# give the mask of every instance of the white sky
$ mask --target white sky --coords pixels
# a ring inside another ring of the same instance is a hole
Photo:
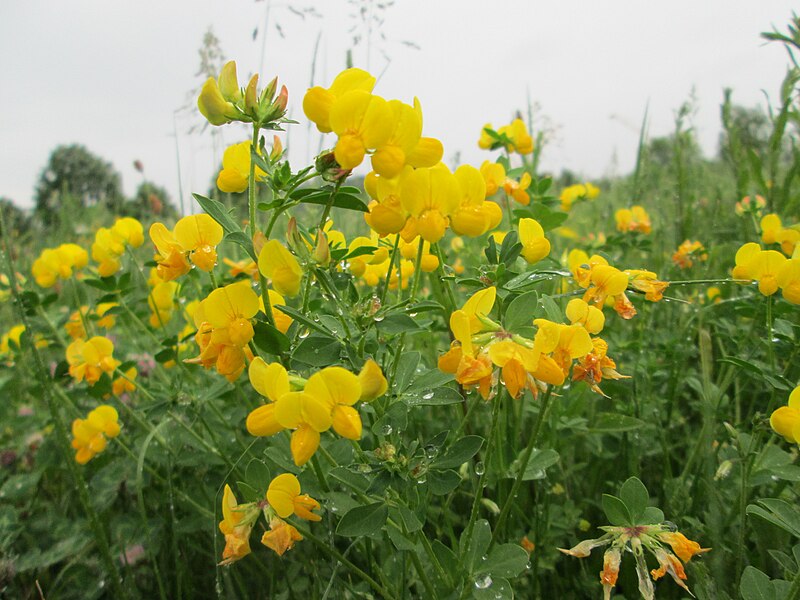
[[[444,141],[446,161],[461,151],[461,161],[477,165],[490,155],[477,149],[476,140],[485,122],[503,125],[517,109],[525,110],[528,93],[558,130],[557,138],[545,152],[543,167],[557,172],[564,167],[591,177],[632,169],[641,119],[649,100],[651,137],[671,132],[674,112],[695,88],[698,110],[694,122],[706,152],[716,151],[722,88],[733,87],[735,102],[750,106],[764,103],[763,89],[774,99],[785,71],[786,54],[778,44],[765,44],[758,35],[774,26],[783,31],[794,7],[789,0],[572,0],[568,1],[450,0],[399,0],[384,12],[383,42],[374,33],[369,65],[365,43],[354,49],[354,64],[382,75],[374,93],[410,101],[415,94],[422,101],[426,133]],[[186,101],[188,91],[200,84],[198,51],[205,31],[211,25],[227,57],[237,61],[241,84],[251,72],[261,71],[262,32],[268,5],[264,0],[21,1],[5,0],[0,5],[0,53],[4,82],[0,96],[0,193],[23,205],[31,204],[35,182],[52,149],[59,144],[80,143],[113,164],[122,174],[125,191],[131,195],[142,178],[131,166],[135,158],[143,161],[147,178],[168,188],[177,204],[178,182],[173,115]],[[302,0],[271,3],[262,82],[276,75],[289,87],[291,115],[302,122],[289,133],[292,163],[298,168],[314,155],[320,139],[309,135],[301,109],[302,96],[309,85],[315,39],[322,32],[315,82],[326,86],[343,67],[355,24],[353,5],[344,0]],[[247,139],[247,131],[230,126],[189,135],[188,127],[201,122],[196,114],[179,113],[177,127],[184,195],[206,192],[225,144]],[[313,6],[323,17],[300,19],[289,8]],[[415,43],[420,50],[401,44],[403,40]]]

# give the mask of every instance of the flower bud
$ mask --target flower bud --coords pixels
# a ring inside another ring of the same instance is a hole
[[[218,80],[219,88],[223,97],[228,101],[232,102],[236,102],[241,99],[241,92],[239,88],[235,61],[230,61],[222,67]]]
[[[315,160],[315,167],[322,179],[328,182],[335,183],[349,176],[352,170],[342,169],[335,157],[333,151],[327,151],[317,156]]]
[[[248,84],[245,91],[245,107],[247,112],[252,115],[256,115],[258,108],[257,94],[258,74],[254,74]]]
[[[330,263],[331,259],[330,250],[326,234],[321,228],[316,237],[316,245],[311,258],[319,265],[326,268]]]

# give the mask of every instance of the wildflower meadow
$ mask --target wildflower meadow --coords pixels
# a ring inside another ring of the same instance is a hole
[[[306,89],[289,89],[269,72],[242,78],[235,61],[226,62],[196,94],[196,109],[212,129],[245,123],[250,135],[225,148],[211,190],[192,190],[196,209],[179,211],[153,186],[136,199],[115,202],[101,189],[88,206],[71,203],[75,186],[54,184],[32,216],[4,203],[2,210],[0,402],[0,598],[159,598],[379,599],[662,598],[797,600],[800,596],[800,362],[800,66],[800,20],[764,35],[766,43],[784,46],[792,63],[768,93],[769,111],[758,113],[735,105],[735,92],[722,92],[720,154],[713,160],[700,155],[688,104],[677,110],[673,135],[652,140],[643,121],[634,173],[595,181],[545,172],[539,162],[549,145],[523,105],[517,115],[488,114],[473,127],[483,164],[452,163],[442,141],[426,134],[424,80],[403,99],[385,98],[375,72],[350,64]],[[310,165],[288,163],[286,131],[309,127],[323,135],[324,146]],[[105,185],[101,170],[75,146],[60,154],[89,185]]]

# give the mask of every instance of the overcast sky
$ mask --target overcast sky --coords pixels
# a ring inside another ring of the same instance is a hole
[[[142,160],[147,178],[166,187],[178,202],[178,149],[184,195],[207,190],[225,144],[248,139],[245,129],[227,127],[188,132],[202,121],[193,110],[183,111],[189,91],[203,82],[196,74],[203,34],[211,26],[226,57],[238,61],[241,83],[252,72],[262,72],[262,82],[276,75],[289,87],[291,115],[301,122],[288,133],[292,163],[297,167],[314,155],[320,139],[309,133],[301,111],[302,96],[309,86],[315,42],[321,36],[314,83],[327,85],[342,68],[354,34],[363,39],[353,50],[354,64],[382,76],[374,93],[410,102],[415,94],[422,101],[426,134],[441,138],[448,162],[460,151],[461,161],[477,165],[490,155],[477,149],[476,141],[485,122],[501,125],[532,99],[557,133],[545,152],[543,167],[554,172],[566,168],[593,177],[632,169],[640,122],[649,101],[651,136],[665,135],[672,129],[674,113],[694,88],[698,108],[693,120],[706,153],[714,153],[719,132],[719,105],[724,87],[733,87],[735,102],[750,106],[764,103],[764,90],[774,99],[788,63],[780,45],[763,43],[758,34],[775,26],[783,31],[794,6],[789,0],[584,0],[580,1],[400,0],[380,14],[385,24],[369,36],[354,7],[371,3],[337,0],[256,2],[252,0],[23,1],[3,0],[0,4],[0,55],[4,61],[1,99],[0,194],[28,206],[32,201],[34,184],[52,149],[59,144],[82,143],[121,171],[125,190],[130,195],[141,181],[132,161]],[[313,7],[319,16],[300,17],[291,9]],[[266,30],[264,65],[260,60]]]

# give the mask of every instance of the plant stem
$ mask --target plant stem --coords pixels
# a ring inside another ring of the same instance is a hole
[[[532,431],[515,480],[510,493],[506,500],[494,529],[489,549],[495,544],[499,536],[498,535],[507,518],[523,480],[525,472],[534,448],[538,440],[542,425],[546,416],[552,396],[553,385],[548,387],[542,400],[540,411]]]

